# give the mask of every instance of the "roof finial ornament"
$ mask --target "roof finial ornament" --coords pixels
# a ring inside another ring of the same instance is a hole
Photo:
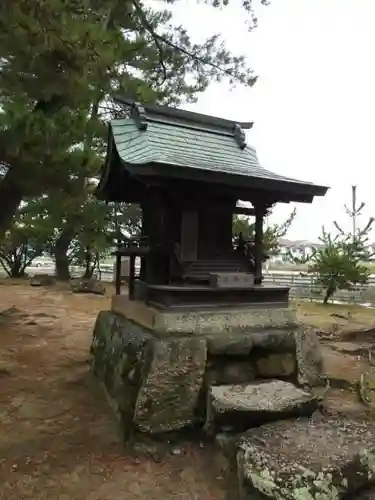
[[[136,123],[137,127],[140,131],[144,131],[147,130],[148,123],[147,123],[145,110],[142,105],[136,102],[133,102],[130,115],[134,120]]]
[[[244,130],[238,124],[234,124],[233,131],[235,140],[240,148],[240,149],[244,149],[246,146],[246,138]]]

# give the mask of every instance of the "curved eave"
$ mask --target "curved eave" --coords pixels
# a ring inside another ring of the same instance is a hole
[[[111,126],[108,126],[108,136],[107,145],[106,158],[101,170],[101,174],[99,182],[94,192],[94,194],[98,199],[102,200],[106,199],[104,195],[109,176],[110,175],[111,165],[113,158],[114,141]]]
[[[146,194],[147,186],[141,182],[138,173],[138,169],[134,169],[131,165],[126,165],[119,155],[110,129],[109,134],[106,159],[103,165],[100,179],[94,193],[98,200],[110,202],[119,202],[138,203]]]
[[[269,171],[260,167],[254,150],[247,154],[245,163],[243,157],[239,159],[235,157],[229,158],[224,155],[225,160],[216,156],[207,158],[203,155],[188,156],[186,151],[173,149],[160,151],[160,145],[154,141],[137,142],[138,154],[126,154],[127,158],[123,158],[123,147],[118,149],[118,137],[110,124],[108,131],[107,154],[100,181],[96,190],[96,196],[100,199],[112,201],[115,191],[117,198],[122,189],[127,192],[126,197],[130,196],[131,185],[140,193],[143,175],[149,178],[162,178],[166,181],[186,180],[227,186],[232,193],[242,199],[250,199],[254,195],[254,191],[268,192],[276,201],[287,202],[291,201],[311,203],[315,196],[323,196],[327,193],[328,187],[292,179]],[[248,197],[243,198],[243,192]],[[129,141],[130,149],[132,140]],[[232,167],[237,164],[237,168]]]
[[[277,178],[270,178],[220,172],[195,168],[186,168],[179,166],[163,163],[134,164],[121,162],[124,169],[140,177],[144,176],[153,177],[160,177],[165,179],[186,180],[209,183],[222,184],[227,186],[234,190],[254,192],[255,190],[260,191],[266,191],[275,193],[280,193],[279,200],[286,202],[299,202],[312,203],[314,196],[323,196],[328,192],[328,187],[281,177]]]

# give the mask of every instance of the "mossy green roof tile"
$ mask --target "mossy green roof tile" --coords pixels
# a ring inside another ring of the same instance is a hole
[[[173,122],[151,121],[147,122],[147,130],[139,130],[136,123],[133,119],[118,119],[111,122],[111,128],[117,151],[122,161],[130,165],[161,164],[187,168],[218,172],[235,175],[239,175],[290,182],[302,182],[269,171],[260,166],[255,149],[248,145],[241,150],[232,134],[219,134],[207,128],[203,130],[197,127],[177,125]]]
[[[292,201],[311,202],[315,196],[324,196],[328,188],[277,174],[263,168],[259,163],[255,149],[247,143],[244,131],[252,128],[253,122],[237,122],[180,109],[154,105],[149,103],[140,104],[123,97],[117,97],[116,102],[120,104],[127,118],[116,119],[110,122],[107,154],[97,192],[105,200],[133,200],[141,196],[143,186],[171,182],[176,183],[185,179],[191,183],[211,183],[217,186],[226,185],[226,191],[247,201],[253,201],[255,195],[264,196],[268,190],[272,195],[272,200],[288,202]]]

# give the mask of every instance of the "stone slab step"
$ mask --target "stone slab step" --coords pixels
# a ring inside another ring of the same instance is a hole
[[[214,433],[223,429],[233,431],[242,431],[271,421],[304,416],[311,416],[318,406],[318,400],[310,393],[295,386],[291,383],[279,380],[263,380],[244,385],[220,385],[210,387],[208,391],[206,423],[205,427],[208,432]]]
[[[291,421],[283,421],[269,424],[247,431],[237,442],[236,460],[239,479],[241,500],[298,500],[339,500],[344,499],[369,500],[375,497],[370,485],[375,484],[375,425],[371,422],[354,421],[341,418],[329,419],[315,416]]]

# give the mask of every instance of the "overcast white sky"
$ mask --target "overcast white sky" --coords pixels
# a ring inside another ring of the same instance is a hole
[[[211,86],[193,107],[197,111],[236,120],[255,120],[255,126],[250,139],[257,150],[261,164],[270,170],[290,176],[331,186],[326,198],[319,198],[311,205],[297,204],[297,217],[288,234],[288,238],[316,240],[323,224],[330,229],[334,219],[350,228],[349,220],[344,216],[343,203],[350,202],[351,184],[358,184],[358,198],[367,203],[363,219],[375,214],[375,151],[375,65],[375,0],[272,0],[271,6],[258,8],[259,27],[250,35],[244,22],[245,14],[239,7],[240,0],[231,0],[232,7],[216,10],[194,0],[180,0],[174,11],[176,21],[184,25],[194,37],[198,39],[220,31],[232,51],[246,55],[259,76],[259,81],[253,89],[238,88],[231,91],[224,84]],[[273,216],[274,221],[282,221],[292,208],[287,205],[278,205]]]

